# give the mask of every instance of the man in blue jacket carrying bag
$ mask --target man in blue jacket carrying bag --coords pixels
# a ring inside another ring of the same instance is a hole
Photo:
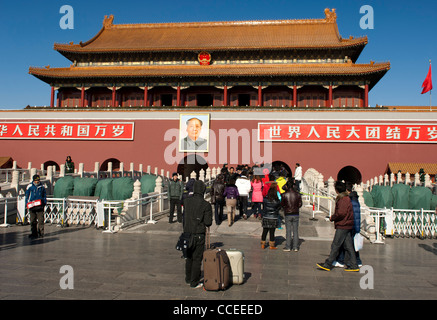
[[[25,200],[26,208],[29,210],[30,216],[31,234],[28,236],[32,239],[35,239],[39,237],[44,237],[44,208],[47,203],[46,191],[44,186],[41,184],[39,175],[34,175],[32,179],[33,181],[27,187],[25,194]]]

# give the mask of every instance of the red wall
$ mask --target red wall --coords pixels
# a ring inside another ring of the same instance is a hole
[[[110,158],[115,158],[125,163],[125,168],[129,168],[129,163],[134,162],[137,170],[139,164],[143,164],[146,171],[147,165],[151,165],[153,171],[155,167],[171,172],[176,171],[177,164],[166,164],[165,150],[174,150],[178,143],[176,136],[170,137],[171,141],[164,141],[164,137],[168,129],[173,129],[173,134],[178,134],[179,120],[155,120],[135,120],[135,136],[134,141],[93,141],[37,140],[33,141],[25,140],[0,140],[0,147],[2,151],[2,156],[10,156],[17,161],[20,167],[26,168],[29,161],[37,168],[46,161],[54,161],[59,164],[63,164],[67,155],[71,155],[77,169],[79,162],[84,162],[86,171],[93,171],[95,162],[101,163]],[[272,161],[282,161],[286,163],[294,170],[294,165],[297,161],[302,165],[304,172],[309,168],[314,168],[323,174],[326,180],[331,176],[336,180],[339,170],[346,166],[353,166],[360,170],[364,182],[376,176],[383,174],[389,162],[435,162],[437,154],[437,144],[388,144],[366,143],[298,143],[274,142]],[[218,138],[217,149],[223,141],[219,134],[221,129],[229,130],[236,129],[236,131],[257,129],[258,121],[237,119],[235,120],[211,120],[210,128]],[[240,141],[238,146],[233,142],[228,142],[226,162],[232,165],[243,163],[242,147],[252,147],[252,137],[249,141]],[[231,159],[231,147],[239,149],[239,156],[236,161]],[[224,161],[220,161],[220,152],[215,159],[219,163],[210,164],[211,167],[222,166]],[[183,158],[182,154],[175,151],[170,156]],[[255,161],[250,155],[250,165]],[[99,121],[97,118],[86,121]]]

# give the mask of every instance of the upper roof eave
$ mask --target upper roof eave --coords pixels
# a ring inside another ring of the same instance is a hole
[[[155,51],[159,52],[196,50],[211,50],[215,51],[228,50],[269,50],[288,49],[305,50],[332,49],[342,49],[357,46],[365,46],[367,42],[367,37],[343,39],[338,32],[335,9],[325,9],[325,19],[274,20],[256,21],[237,21],[140,24],[129,24],[113,25],[114,16],[105,16],[103,27],[98,34],[88,41],[77,44],[55,44],[53,48],[61,53],[90,53],[151,52]]]
[[[69,53],[85,54],[96,53],[94,54],[103,53],[117,53],[124,52],[128,53],[143,52],[164,52],[193,51],[220,51],[239,50],[243,51],[260,50],[322,50],[329,49],[334,50],[338,49],[339,50],[347,48],[358,47],[368,45],[367,36],[359,39],[354,39],[355,41],[344,43],[340,45],[322,46],[264,46],[259,46],[219,47],[172,47],[140,48],[118,48],[94,49],[88,49],[79,45],[54,44],[54,49],[60,53],[64,52]]]

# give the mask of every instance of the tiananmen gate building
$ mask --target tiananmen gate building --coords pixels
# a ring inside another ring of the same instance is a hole
[[[275,162],[294,170],[294,164],[299,161],[304,169],[315,168],[327,178],[346,172],[355,183],[382,174],[390,162],[428,162],[430,155],[437,155],[437,120],[434,113],[400,108],[369,108],[369,93],[390,68],[390,62],[356,63],[368,42],[367,37],[341,38],[335,10],[326,9],[324,19],[140,24],[114,24],[114,16],[105,16],[101,30],[90,40],[76,44],[55,44],[53,48],[72,62],[66,68],[30,67],[29,73],[51,86],[50,107],[1,112],[0,141],[3,150],[23,167],[29,162],[63,164],[67,155],[91,169],[96,161],[103,164],[109,161],[150,165],[187,175],[189,171],[186,161],[196,153],[206,166],[217,167],[226,163],[230,165]],[[183,148],[182,139],[190,137],[188,128],[195,120],[199,122],[202,145],[195,143]],[[38,150],[37,154],[28,151],[35,146]]]

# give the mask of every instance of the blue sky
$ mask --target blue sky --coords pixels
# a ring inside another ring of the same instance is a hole
[[[33,66],[40,66],[62,67],[69,66],[70,62],[60,54],[53,50],[53,44],[86,41],[90,39],[101,29],[104,15],[114,14],[116,24],[137,23],[254,20],[324,18],[324,8],[336,8],[339,31],[343,37],[368,35],[369,43],[356,63],[368,63],[372,60],[378,62],[391,61],[391,69],[370,93],[370,105],[429,105],[429,94],[421,95],[421,86],[429,69],[429,58],[437,63],[437,18],[437,2],[432,0],[421,1],[363,0],[324,1],[266,0],[222,0],[156,1],[74,0],[12,1],[0,0],[0,36],[2,45],[0,64],[0,109],[21,109],[28,105],[44,106],[50,104],[50,86],[28,74],[28,67]],[[71,5],[74,10],[74,30],[62,30],[58,23],[64,15],[59,12],[62,5]],[[360,14],[360,8],[365,5],[371,5],[374,11],[374,29],[362,29],[359,22],[365,14]],[[437,105],[437,97],[432,105]]]

